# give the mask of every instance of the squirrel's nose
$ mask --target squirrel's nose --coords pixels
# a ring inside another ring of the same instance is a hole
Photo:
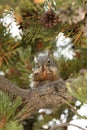
[[[43,67],[42,65],[42,71],[46,70],[45,69],[44,65]]]

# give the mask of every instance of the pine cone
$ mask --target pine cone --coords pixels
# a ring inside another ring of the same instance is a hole
[[[57,24],[58,20],[58,19],[54,11],[53,10],[49,10],[47,11],[41,16],[40,20],[41,24],[48,28],[52,28],[53,27]]]

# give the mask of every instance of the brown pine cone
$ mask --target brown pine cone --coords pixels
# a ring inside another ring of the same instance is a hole
[[[54,11],[53,10],[49,10],[44,13],[43,14],[40,19],[41,24],[45,26],[44,27],[50,28],[54,27],[57,23],[58,22],[58,18]]]

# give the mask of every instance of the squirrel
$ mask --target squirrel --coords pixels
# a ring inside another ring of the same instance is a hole
[[[55,60],[50,52],[45,52],[43,53],[38,53],[34,58],[35,68],[34,66],[33,73],[33,87],[37,87],[41,85],[44,85],[51,82],[58,80],[60,78],[58,65],[57,64]]]

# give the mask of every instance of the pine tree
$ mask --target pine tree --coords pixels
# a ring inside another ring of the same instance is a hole
[[[61,32],[65,34],[61,38],[66,42],[66,38],[70,43],[73,43],[70,48],[74,50],[74,58],[71,60],[66,60],[63,56],[55,57],[60,68],[60,74],[64,81],[70,78],[70,81],[67,80],[66,86],[71,96],[71,95],[82,102],[82,103],[86,103],[87,93],[86,95],[87,79],[86,69],[87,67],[87,37],[86,30],[83,34],[83,29],[87,23],[86,16],[87,12],[85,8],[85,4],[83,1],[75,0],[73,5],[72,0],[66,1],[58,0],[60,1],[54,0],[25,0],[15,1],[15,0],[7,2],[6,0],[2,0],[0,3],[0,74],[4,76],[0,77],[1,84],[0,87],[0,130],[11,130],[9,129],[17,130],[27,129],[36,130],[45,129],[44,125],[54,118],[60,119],[60,121],[62,124],[62,119],[59,117],[63,114],[65,109],[68,109],[69,113],[67,118],[67,122],[69,122],[74,114],[71,109],[75,103],[76,102],[68,102],[62,97],[64,101],[60,107],[54,107],[53,112],[49,116],[46,112],[37,113],[37,107],[35,112],[33,109],[32,102],[29,104],[28,100],[30,95],[32,95],[30,92],[32,91],[30,87],[30,82],[29,78],[31,75],[34,64],[33,60],[36,53],[38,52],[42,52],[45,50],[50,50],[53,54],[58,51],[57,38]],[[13,37],[11,31],[11,26],[14,21],[17,27],[20,31],[19,33],[20,37]],[[81,12],[83,17],[82,17],[77,13],[79,6],[82,6],[82,10],[84,7],[84,11]],[[12,21],[7,25],[4,19],[6,16],[10,19],[12,16]],[[79,73],[80,69],[83,69],[82,72]],[[43,119],[39,121],[41,115]],[[32,114],[33,118],[30,118]],[[54,127],[56,123],[56,119],[54,125]],[[72,41],[69,39],[71,37]],[[41,96],[43,95],[41,91]],[[55,101],[57,99],[54,97]],[[34,101],[33,99],[29,101]],[[61,48],[65,49],[62,46]],[[4,77],[6,78],[4,81]],[[40,90],[39,88],[38,94]],[[25,125],[26,123],[27,121],[27,125]],[[51,127],[49,124],[49,128]],[[68,44],[65,45],[68,46]],[[32,108],[29,107],[32,106]]]

